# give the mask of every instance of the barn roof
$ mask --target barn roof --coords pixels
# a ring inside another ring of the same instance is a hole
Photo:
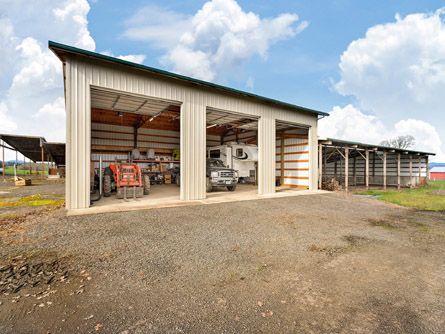
[[[96,61],[112,63],[129,67],[158,75],[168,79],[178,80],[184,82],[195,85],[205,87],[232,94],[254,99],[260,102],[272,104],[289,109],[301,112],[316,114],[323,117],[328,116],[328,113],[312,109],[289,103],[255,94],[206,81],[197,79],[171,72],[152,67],[131,62],[117,58],[86,50],[63,44],[51,41],[48,42],[48,47],[62,60],[66,59],[66,55],[77,55],[89,58]]]
[[[437,166],[436,167],[432,167],[430,170],[430,172],[435,173],[445,173],[445,167]]]
[[[65,143],[47,142],[46,141],[43,145],[46,152],[51,155],[51,156],[56,164],[56,165],[61,166],[65,165]]]
[[[406,153],[420,155],[430,155],[434,157],[435,153],[412,150],[391,147],[364,143],[344,140],[331,138],[320,138],[318,143],[322,144],[343,147],[341,146],[348,147],[354,147],[359,149],[363,149],[383,151],[392,151],[400,153]]]
[[[24,156],[31,160],[35,162],[42,160],[41,155],[41,147],[44,142],[46,142],[45,138],[41,137],[31,136],[16,135],[0,134],[0,139],[7,143],[10,147],[19,152]]]
[[[44,137],[32,136],[17,135],[9,134],[0,134],[0,139],[9,146],[8,148],[15,150],[19,152],[25,157],[35,162],[42,160],[42,145],[44,150],[44,162],[49,154],[53,160],[58,166],[65,165],[65,143],[61,143],[47,142]]]

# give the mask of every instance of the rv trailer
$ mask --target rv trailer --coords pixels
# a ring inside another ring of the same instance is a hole
[[[207,148],[207,157],[209,158],[222,160],[227,167],[238,171],[239,183],[255,183],[257,175],[258,147],[254,145],[234,142],[230,142],[224,145],[214,146]]]

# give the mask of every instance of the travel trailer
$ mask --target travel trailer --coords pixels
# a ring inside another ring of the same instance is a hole
[[[256,180],[258,156],[258,146],[234,142],[230,142],[224,145],[208,147],[207,150],[207,157],[213,159],[220,159],[227,167],[238,171],[239,183],[254,183]]]

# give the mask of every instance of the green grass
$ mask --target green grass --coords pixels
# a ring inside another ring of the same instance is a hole
[[[445,210],[445,181],[429,181],[428,185],[419,188],[396,190],[388,189],[390,190],[372,190],[355,192],[355,194],[381,196],[379,199],[380,200],[403,206],[415,208],[420,210],[437,211],[441,211]]]
[[[20,168],[20,165],[17,169],[16,174],[18,176],[25,176],[30,175],[30,174],[29,170],[25,170]],[[12,166],[9,166],[5,167],[5,174],[11,176],[15,175],[14,174],[14,167]],[[31,175],[41,175],[41,169],[37,170],[33,169]],[[45,166],[44,175],[47,175],[48,173],[47,169]]]

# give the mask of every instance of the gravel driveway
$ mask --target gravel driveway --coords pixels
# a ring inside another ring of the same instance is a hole
[[[445,333],[445,213],[426,213],[393,206],[369,199],[359,199],[339,193],[254,201],[74,217],[65,217],[63,209],[56,209],[42,215],[31,215],[19,223],[1,225],[0,257],[6,266],[14,259],[32,268],[37,262],[46,264],[56,262],[62,270],[40,275],[54,275],[54,280],[48,284],[42,281],[33,288],[28,283],[17,292],[0,295],[0,333],[69,333],[73,332],[134,333],[160,332],[227,333],[259,332],[268,333],[352,333]],[[29,273],[27,282],[35,277]]]

